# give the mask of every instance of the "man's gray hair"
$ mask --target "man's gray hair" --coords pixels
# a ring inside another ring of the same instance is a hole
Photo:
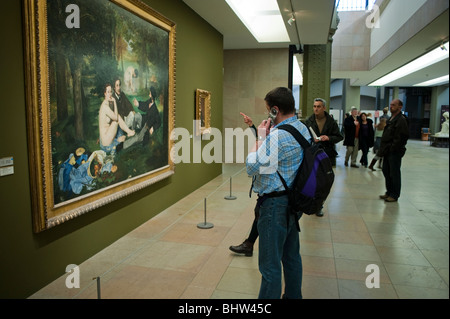
[[[325,100],[321,98],[316,98],[315,97],[314,102],[318,101],[322,102],[323,106],[326,107],[326,100]]]

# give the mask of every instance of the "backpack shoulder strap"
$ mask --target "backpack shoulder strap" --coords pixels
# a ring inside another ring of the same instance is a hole
[[[290,132],[297,141],[303,149],[305,149],[311,146],[311,145],[303,136],[294,126],[287,124],[285,124],[278,127],[278,129],[280,129]],[[286,182],[277,169],[277,173],[281,180],[283,185],[287,191],[289,189]]]
[[[287,124],[285,124],[278,127],[278,129],[281,129],[287,131],[293,135],[293,136],[302,147],[304,149],[305,149],[311,146],[311,145],[303,136],[294,126]]]

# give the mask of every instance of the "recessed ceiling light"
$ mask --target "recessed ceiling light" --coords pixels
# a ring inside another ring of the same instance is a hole
[[[445,42],[443,50],[441,46],[420,57],[407,64],[392,72],[373,82],[368,85],[370,86],[383,86],[392,82],[407,75],[415,72],[445,59],[449,57],[449,53],[448,50],[449,46],[449,42]]]
[[[414,86],[434,86],[446,83],[450,82],[449,81],[449,75],[445,75],[447,76],[444,76],[427,81],[413,85]]]
[[[276,0],[225,0],[228,4],[243,23],[252,34],[258,42],[262,43],[267,42],[289,42],[290,39],[285,26]]]

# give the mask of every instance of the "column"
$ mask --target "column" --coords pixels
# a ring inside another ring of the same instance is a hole
[[[360,87],[358,86],[351,86],[350,83],[350,79],[346,79],[344,80],[343,91],[343,108],[345,113],[350,112],[351,108],[351,107],[355,106],[359,111],[360,109]]]
[[[303,85],[301,89],[301,103],[300,108],[302,118],[308,118],[313,112],[313,104],[314,98],[324,98],[327,102],[327,109],[330,101],[331,65],[331,49],[332,45],[329,41],[328,44],[322,45],[304,45],[304,53],[303,60],[304,58],[303,71]]]
[[[393,90],[393,99],[398,99],[399,97],[399,87],[394,87]],[[390,101],[389,102],[390,104]]]

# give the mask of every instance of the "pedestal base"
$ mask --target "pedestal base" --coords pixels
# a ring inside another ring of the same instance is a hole
[[[203,229],[209,229],[214,227],[215,226],[211,223],[203,222],[201,224],[200,222],[197,226],[198,228]]]
[[[437,147],[448,148],[449,148],[449,136],[444,136],[430,135],[430,142],[431,146]]]

